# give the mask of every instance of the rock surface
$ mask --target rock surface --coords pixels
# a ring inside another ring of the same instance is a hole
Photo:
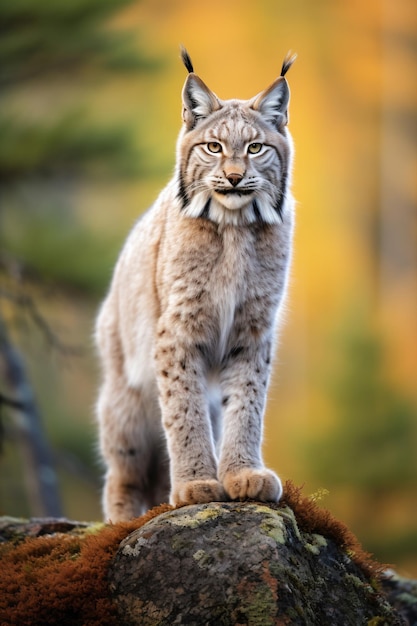
[[[345,551],[330,538],[300,530],[291,507],[274,508],[256,503],[211,503],[204,505],[187,506],[158,516],[130,535],[122,542],[110,569],[110,587],[124,624],[145,626],[186,624],[271,626],[281,624],[301,625],[358,626],[362,624],[396,625],[405,623],[377,589],[376,581]]]
[[[411,580],[400,576],[394,571],[390,570],[385,572],[382,578],[381,584],[383,591],[389,602],[398,612],[404,619],[407,626],[417,626],[417,580]]]
[[[253,503],[218,503],[174,508],[166,503],[135,520],[112,525],[80,523],[62,519],[26,519],[0,518],[0,626],[55,626],[59,624],[79,626],[177,625],[256,626],[281,625],[328,626],[393,626],[401,624],[417,626],[417,581],[402,579],[373,560],[364,552],[352,533],[317,504],[317,497],[303,497],[299,489],[288,481],[282,502],[276,505]]]

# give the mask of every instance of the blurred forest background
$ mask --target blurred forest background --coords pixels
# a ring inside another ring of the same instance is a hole
[[[298,202],[294,260],[286,323],[282,331],[267,411],[265,459],[279,473],[322,497],[321,504],[343,519],[380,560],[396,564],[402,573],[417,576],[417,96],[417,5],[414,0],[317,0],[258,0],[196,2],[160,0],[3,0],[0,6],[0,408],[2,449],[0,455],[0,513],[17,516],[57,514],[88,520],[101,518],[100,491],[102,469],[96,455],[93,410],[99,374],[91,338],[96,309],[105,294],[119,249],[133,222],[151,203],[171,175],[181,110],[180,95],[186,72],[178,58],[179,43],[186,44],[200,77],[222,98],[249,98],[267,86],[279,73],[283,57],[289,48],[299,55],[288,77],[292,93],[290,127],[297,148],[293,191]]]

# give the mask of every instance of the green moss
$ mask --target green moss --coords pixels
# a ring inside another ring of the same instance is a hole
[[[199,511],[190,513],[181,509],[175,511],[175,512],[166,514],[167,519],[173,524],[177,526],[192,528],[196,528],[208,521],[216,518],[220,516],[224,513],[224,509],[215,507],[207,507]]]
[[[356,588],[361,589],[366,588],[366,586],[368,586],[366,582],[362,581],[361,579],[356,576],[352,574],[346,574],[345,579],[352,583]]]
[[[171,546],[174,551],[178,551],[183,550],[188,548],[189,544],[189,539],[185,538],[183,535],[179,534],[175,535],[173,535],[171,542]]]
[[[279,514],[281,517],[290,521],[293,527],[295,533],[297,537],[301,542],[302,540],[301,534],[300,532],[295,515],[292,509],[287,506],[279,510]]]
[[[327,546],[327,542],[325,538],[321,535],[317,534],[311,534],[311,541],[304,544],[305,548],[313,554],[318,555],[321,549]]]
[[[259,584],[254,588],[248,586],[245,593],[239,596],[239,612],[247,617],[247,623],[251,626],[274,626],[274,616],[276,612],[276,595],[272,589],[266,584]]]
[[[254,512],[267,514],[270,515],[274,515],[275,511],[269,507],[265,505],[253,504],[246,504],[245,508],[245,512],[248,509],[252,509]]]
[[[186,513],[184,513],[180,516],[176,515],[168,515],[169,520],[171,524],[182,527],[197,528],[200,524],[200,520],[194,516]]]
[[[85,535],[94,535],[99,533],[102,529],[106,527],[106,524],[102,522],[95,522],[97,523],[93,523],[88,526],[84,528],[77,529],[73,530],[74,534]]]
[[[204,550],[201,549],[196,551],[193,555],[193,559],[198,563],[198,565],[201,569],[205,569],[210,566],[213,562],[214,559],[212,555],[207,554]]]
[[[1,525],[3,526],[7,526],[13,524],[23,524],[29,521],[25,518],[2,515],[1,518]]]
[[[396,596],[397,602],[402,603],[400,604],[406,606],[410,605],[414,605],[417,604],[417,598],[413,595],[410,593],[404,592]]]
[[[306,542],[304,545],[305,549],[307,550],[316,556],[320,553],[320,549],[318,546]]]
[[[202,510],[197,512],[194,516],[195,518],[204,522],[209,520],[214,519],[222,515],[228,511],[226,509],[218,508],[210,507],[212,508],[206,508]]]
[[[314,542],[314,544],[320,547],[321,548],[327,547],[328,543],[326,539],[326,538],[319,534],[313,534]]]
[[[285,544],[286,540],[286,532],[285,525],[282,519],[278,516],[272,517],[272,516],[267,519],[261,522],[260,527],[262,532],[273,538],[275,542],[281,544]]]

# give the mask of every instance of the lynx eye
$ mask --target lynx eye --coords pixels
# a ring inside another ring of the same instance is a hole
[[[218,153],[222,152],[222,147],[220,143],[216,142],[211,142],[207,143],[207,148],[210,152],[214,153]]]
[[[261,151],[262,147],[262,144],[260,143],[250,143],[247,149],[248,153],[253,154],[257,154]]]

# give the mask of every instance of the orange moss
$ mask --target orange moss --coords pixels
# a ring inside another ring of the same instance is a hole
[[[0,625],[5,626],[20,624],[18,626],[44,626],[60,624],[83,624],[83,626],[111,626],[119,623],[115,607],[109,597],[107,578],[108,565],[118,549],[120,542],[128,535],[154,517],[171,509],[170,505],[160,505],[140,518],[127,522],[108,526],[94,534],[79,536],[60,534],[26,539],[17,546],[10,542],[0,545]]]
[[[387,566],[376,562],[369,553],[365,552],[356,537],[343,522],[336,519],[329,511],[318,506],[313,498],[302,495],[302,487],[298,487],[289,480],[284,484],[284,495],[278,506],[288,505],[294,512],[300,530],[310,533],[315,533],[333,541],[360,567],[369,578],[378,580],[381,576],[382,572],[386,570]]]

